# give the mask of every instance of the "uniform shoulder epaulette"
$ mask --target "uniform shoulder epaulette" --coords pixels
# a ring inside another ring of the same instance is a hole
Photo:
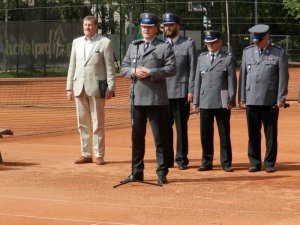
[[[200,56],[208,54],[207,50],[206,52],[202,52],[200,55]]]
[[[282,49],[282,47],[280,45],[272,44],[273,47],[280,49]]]
[[[193,41],[194,40],[190,37],[184,37],[182,38],[189,41]]]
[[[248,46],[245,48],[243,49],[245,50],[255,47],[255,45],[251,45],[249,46]]]
[[[167,43],[166,42],[164,39],[156,38],[154,42],[157,44]]]

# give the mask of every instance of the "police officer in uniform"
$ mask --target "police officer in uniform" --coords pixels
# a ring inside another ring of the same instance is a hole
[[[134,41],[129,47],[125,57],[121,66],[121,74],[127,78],[132,79],[131,92],[131,104],[133,104],[132,114],[133,118],[132,129],[132,149],[133,153],[132,164],[132,174],[128,177],[127,181],[143,181],[145,145],[146,125],[148,119],[151,126],[156,148],[157,168],[156,172],[158,176],[158,183],[163,184],[167,183],[167,179],[168,169],[166,161],[167,135],[168,107],[169,103],[167,93],[166,77],[174,76],[176,72],[175,56],[171,45],[157,38],[156,34],[158,30],[158,23],[159,19],[155,14],[149,13],[143,13],[140,15],[141,23],[141,28],[143,40]]]
[[[271,45],[268,34],[269,26],[264,24],[259,24],[249,28],[250,36],[254,44],[244,49],[243,53],[242,62],[240,69],[239,92],[239,102],[240,108],[246,108],[246,112],[248,128],[248,156],[250,163],[249,172],[256,172],[261,170],[262,159],[261,158],[261,128],[263,123],[266,142],[266,150],[264,162],[266,172],[275,172],[275,166],[277,155],[277,129],[279,109],[285,106],[285,100],[287,95],[288,79],[288,61],[284,49]]]
[[[165,13],[163,16],[164,34],[167,38],[166,41],[170,43],[173,47],[176,59],[176,75],[167,78],[167,84],[169,103],[170,122],[169,123],[169,144],[170,146],[168,150],[169,166],[173,168],[174,161],[173,138],[173,125],[175,121],[177,136],[177,148],[175,160],[180,170],[186,170],[189,163],[188,154],[188,122],[190,110],[190,104],[193,100],[194,84],[194,80],[197,61],[196,58],[196,48],[195,43],[192,39],[188,39],[182,36],[179,31],[180,27],[181,19],[178,15],[171,13]]]
[[[201,54],[198,59],[195,80],[193,106],[194,112],[200,112],[200,128],[202,148],[202,163],[198,170],[199,171],[207,171],[213,169],[213,162],[214,148],[213,144],[214,126],[214,117],[216,118],[220,139],[220,153],[221,166],[225,172],[232,172],[232,152],[230,134],[230,122],[231,108],[235,105],[236,91],[236,66],[234,58],[232,55],[221,50],[222,42],[220,32],[215,30],[208,30],[204,32],[205,34],[205,40],[208,51]]]

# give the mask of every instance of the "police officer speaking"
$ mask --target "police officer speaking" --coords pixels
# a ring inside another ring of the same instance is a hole
[[[158,23],[159,19],[155,14],[149,13],[143,13],[140,15],[141,23],[141,29],[144,40],[135,41],[130,45],[124,58],[121,68],[121,74],[127,78],[132,79],[131,91],[131,99],[133,106],[132,113],[133,113],[132,136],[132,161],[132,173],[126,181],[143,181],[144,177],[144,164],[145,146],[146,124],[148,118],[151,126],[156,148],[158,184],[166,184],[167,180],[168,168],[166,160],[167,136],[168,104],[166,77],[175,75],[176,71],[175,56],[170,44],[156,38],[156,34],[158,30]]]
[[[230,136],[230,122],[231,108],[235,105],[236,89],[236,66],[234,58],[232,55],[221,50],[222,42],[220,32],[215,30],[207,30],[205,33],[205,41],[209,51],[201,54],[198,59],[195,80],[193,108],[196,113],[200,110],[200,128],[202,148],[202,165],[197,169],[200,171],[205,171],[213,169],[213,162],[214,148],[213,144],[214,126],[214,117],[216,117],[220,137],[221,165],[225,172],[232,172],[232,152]]]
[[[285,101],[288,91],[288,64],[286,55],[284,49],[271,45],[268,34],[269,26],[264,24],[259,24],[249,28],[250,36],[254,44],[244,49],[242,59],[240,70],[239,89],[238,96],[240,108],[246,108],[246,112],[248,128],[248,156],[250,163],[249,172],[256,172],[261,170],[262,159],[261,158],[261,128],[263,123],[266,140],[266,150],[264,162],[266,172],[275,172],[275,166],[277,155],[277,129],[279,109],[285,106]]]

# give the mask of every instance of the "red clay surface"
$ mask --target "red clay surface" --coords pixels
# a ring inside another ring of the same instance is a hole
[[[248,173],[247,142],[247,137],[245,111],[233,110],[231,124],[231,132],[233,151],[233,173],[226,173],[220,168],[219,157],[219,143],[217,129],[215,129],[215,149],[214,170],[206,172],[199,172],[195,169],[200,165],[201,151],[199,133],[199,119],[198,115],[193,115],[189,122],[190,165],[188,170],[182,172],[177,167],[170,169],[168,177],[169,183],[161,187],[137,183],[130,183],[116,188],[112,188],[131,173],[131,128],[121,128],[107,129],[106,136],[106,164],[100,167],[95,164],[78,165],[72,164],[80,155],[79,133],[75,132],[58,134],[57,136],[22,138],[7,141],[1,140],[0,149],[5,164],[0,164],[0,225],[7,225],[86,225],[126,225],[130,224],[149,225],[257,225],[295,225],[300,223],[300,131],[300,105],[292,101],[290,109],[280,110],[279,129],[279,147],[278,160],[276,166],[277,172],[269,174],[264,171],[253,173]],[[151,129],[148,127],[146,146],[145,165],[145,180],[155,183],[157,178],[155,173],[156,161]],[[265,143],[263,139],[262,143],[264,156]]]

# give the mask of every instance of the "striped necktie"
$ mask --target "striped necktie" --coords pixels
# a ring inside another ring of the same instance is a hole
[[[259,51],[259,56],[261,57],[264,51],[264,49],[262,47]]]
[[[213,63],[215,58],[215,54],[211,54],[211,66]]]
[[[146,53],[146,51],[149,46],[149,42],[145,42],[144,46],[144,50]]]

